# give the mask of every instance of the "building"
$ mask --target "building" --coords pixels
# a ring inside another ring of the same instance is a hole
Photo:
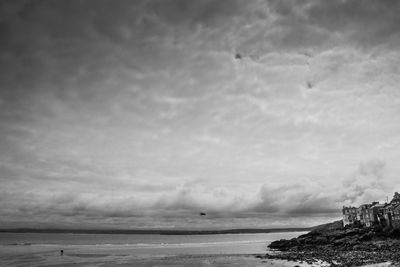
[[[393,228],[398,229],[400,229],[400,203],[398,204],[396,204],[392,209],[393,216],[392,219],[392,224]]]
[[[375,224],[377,224],[384,225],[385,221],[384,217],[383,210],[386,205],[387,204],[381,204],[378,202],[373,202],[376,203],[369,208],[369,212],[371,220],[371,226]]]
[[[372,217],[371,217],[369,208],[374,204],[364,204],[357,208],[357,220],[359,221],[361,225],[366,226],[371,226],[373,223]]]
[[[393,227],[392,220],[393,222],[393,208],[395,204],[393,205],[389,203],[390,204],[386,204],[382,209],[382,213],[384,220],[382,224],[382,225],[387,226]]]
[[[353,224],[357,221],[357,208],[355,207],[349,207],[343,206],[342,212],[343,214],[343,224],[344,226],[348,225]]]
[[[392,200],[388,203],[381,204],[378,202],[373,202],[370,204],[364,204],[358,207],[359,208],[350,206],[349,207],[343,206],[342,213],[343,211],[343,222],[344,226],[353,224],[357,224],[369,227],[374,225],[378,225],[390,227],[397,229],[400,229],[400,193],[395,192]]]
[[[400,194],[397,192],[395,192],[393,197],[390,203],[393,204],[400,204]]]

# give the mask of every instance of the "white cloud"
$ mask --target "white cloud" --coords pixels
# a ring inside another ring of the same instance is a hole
[[[398,42],[397,3],[390,8],[385,3],[358,5],[350,1],[307,2],[302,5],[285,1],[213,2],[160,1],[120,2],[111,6],[107,0],[96,4],[68,2],[42,4],[28,1],[2,4],[4,32],[0,65],[2,72],[0,98],[0,180],[4,193],[0,199],[7,221],[17,221],[28,213],[32,220],[59,223],[65,215],[70,222],[90,222],[93,216],[102,217],[105,224],[146,226],[145,219],[154,216],[154,225],[200,225],[205,222],[193,216],[200,210],[209,210],[217,224],[230,225],[251,223],[246,216],[274,224],[283,216],[317,216],[316,220],[331,218],[342,204],[355,204],[382,198],[397,185],[399,146],[399,53],[394,47]],[[242,59],[235,59],[235,53],[241,53]],[[362,161],[360,170],[354,171]]]

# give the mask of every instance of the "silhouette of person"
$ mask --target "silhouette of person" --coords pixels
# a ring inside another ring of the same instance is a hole
[[[63,250],[60,250],[60,255],[63,256],[63,252],[64,254]]]

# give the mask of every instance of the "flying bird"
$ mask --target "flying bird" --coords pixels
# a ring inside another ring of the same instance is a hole
[[[206,216],[206,213],[202,212],[200,212],[200,216]]]
[[[253,61],[254,62],[259,62],[260,60],[260,56],[258,55],[252,54],[246,55],[240,54],[242,53],[237,52],[234,57],[234,59],[241,61],[242,59],[247,58]]]
[[[307,81],[307,87],[308,89],[312,89],[314,85],[313,84],[311,81]]]

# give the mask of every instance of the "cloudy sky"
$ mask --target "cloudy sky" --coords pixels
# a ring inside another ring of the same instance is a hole
[[[211,228],[310,226],[339,218],[342,205],[384,200],[400,187],[400,34],[400,2],[387,0],[287,1],[184,0],[102,1],[97,0],[25,1],[0,1],[0,227],[22,227]],[[208,216],[199,216],[199,212],[206,212]]]

